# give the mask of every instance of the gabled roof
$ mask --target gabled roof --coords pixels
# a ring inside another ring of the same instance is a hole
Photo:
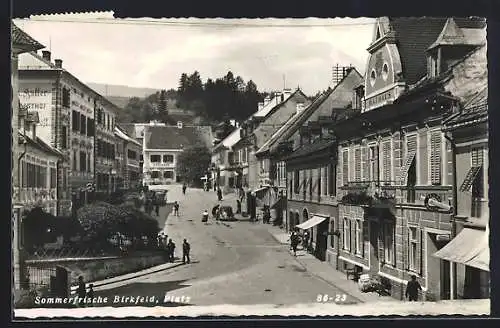
[[[334,141],[327,139],[321,139],[323,140],[318,140],[317,142],[310,144],[305,144],[303,145],[285,158],[285,160],[290,160],[309,155],[317,152],[322,151],[330,147],[334,144]]]
[[[41,138],[37,137],[34,139],[27,133],[25,134],[24,135],[22,131],[19,131],[19,144],[22,144],[24,140],[36,148],[47,153],[60,157],[64,157],[64,154],[55,148],[51,146],[42,140]]]
[[[21,48],[27,52],[34,51],[45,48],[44,46],[30,36],[25,32],[18,27],[11,21],[11,36],[12,44],[17,47]]]
[[[116,125],[115,126],[115,135],[116,135],[120,138],[129,142],[131,142],[139,146],[141,146],[143,145],[136,140],[128,135],[123,131]]]
[[[270,102],[260,110],[250,116],[246,121],[250,120],[254,117],[264,118],[264,119],[274,112],[286,103],[290,99],[296,94],[299,93],[306,97],[300,89],[297,90],[289,95],[290,96],[285,97],[283,101],[279,103],[276,103],[276,97],[272,98]],[[241,128],[239,127],[235,130],[213,148],[215,152],[223,147],[230,148],[237,144],[241,139],[241,133],[240,135]]]
[[[364,80],[360,74],[353,66],[342,79],[336,84],[334,88],[329,89],[325,92],[317,97],[301,114],[292,116],[285,124],[286,127],[284,127],[275,132],[271,137],[268,142],[265,143],[257,153],[263,153],[269,150],[271,150],[281,142],[286,140],[291,137],[320,106],[332,95],[333,95],[344,86],[350,75],[354,74],[359,78],[359,82],[349,86],[349,90],[359,85]],[[350,101],[350,95],[349,96],[349,103]]]
[[[457,24],[454,18],[448,18],[442,31],[435,42],[428,48],[430,49],[444,45],[480,45],[486,42],[486,35],[481,32],[485,32],[484,28],[481,27],[481,25],[477,25],[467,24],[469,22],[462,20],[458,20],[462,25],[461,29]],[[482,23],[480,21],[476,23]],[[477,26],[479,27],[472,27]]]
[[[467,100],[462,111],[446,120],[444,123],[447,129],[452,129],[457,128],[471,124],[487,121],[488,117],[488,86],[484,85],[482,89],[481,89]]]
[[[180,150],[189,146],[198,145],[200,144],[208,147],[212,141],[204,137],[202,132],[198,129],[206,128],[210,129],[210,126],[204,127],[184,126],[181,128],[174,126],[147,126],[146,129],[150,134],[146,141],[146,149],[175,149]]]

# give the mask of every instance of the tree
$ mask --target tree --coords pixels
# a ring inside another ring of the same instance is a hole
[[[184,149],[180,154],[178,158],[177,165],[177,171],[180,176],[187,182],[193,185],[197,186],[201,186],[201,179],[206,173],[211,161],[211,155],[210,151],[206,146],[202,145],[195,145]]]

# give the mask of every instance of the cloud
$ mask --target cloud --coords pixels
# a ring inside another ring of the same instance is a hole
[[[261,90],[280,89],[283,85],[283,74],[290,88],[299,85],[308,93],[312,94],[325,89],[330,83],[332,66],[353,64],[363,73],[367,55],[366,49],[371,40],[374,19],[327,19],[309,18],[305,19],[175,19],[135,22],[120,20],[111,25],[109,20],[96,20],[92,23],[75,20],[71,22],[27,20],[16,20],[16,24],[52,50],[53,58],[62,58],[66,68],[82,81],[113,84],[125,84],[138,87],[176,88],[181,73],[199,71],[203,79],[222,77],[229,70],[247,80],[253,79]]]

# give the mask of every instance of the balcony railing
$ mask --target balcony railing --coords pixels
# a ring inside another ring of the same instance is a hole
[[[396,200],[395,193],[396,187],[392,181],[353,181],[339,188],[344,191],[341,194],[341,203],[362,206],[386,206],[395,204]]]

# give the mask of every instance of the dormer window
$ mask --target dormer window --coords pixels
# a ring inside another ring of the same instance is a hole
[[[388,65],[386,62],[383,64],[382,73],[382,77],[385,82],[387,80],[389,71]]]

